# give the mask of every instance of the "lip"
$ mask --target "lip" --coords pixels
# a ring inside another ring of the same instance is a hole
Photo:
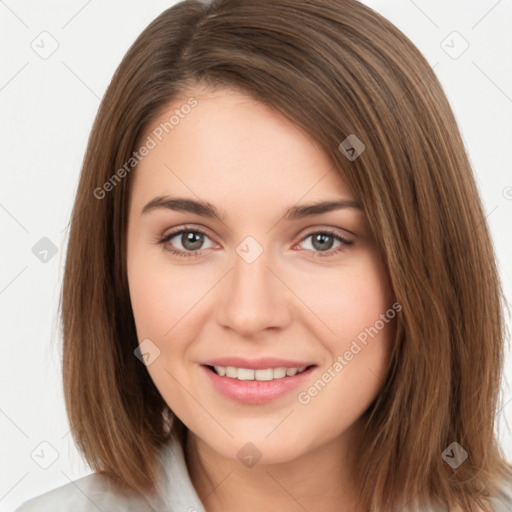
[[[316,364],[312,362],[292,360],[288,360],[272,357],[263,357],[251,360],[240,357],[234,356],[232,357],[225,357],[213,359],[206,361],[204,361],[200,364],[211,366],[223,366],[225,367],[230,366],[238,368],[255,369],[277,368],[281,367],[288,368],[298,368],[310,366]]]
[[[318,367],[315,365],[308,368],[301,373],[293,376],[288,376],[278,379],[270,381],[245,381],[218,375],[206,365],[201,365],[200,369],[219,393],[232,400],[241,403],[254,405],[267,403],[285,395],[305,382],[315,370]],[[248,366],[229,364],[220,364],[220,366],[235,366],[243,368]],[[297,367],[295,364],[281,367]],[[217,361],[227,361],[224,359],[214,360]],[[264,366],[261,368],[268,368],[273,366]],[[302,366],[308,366],[303,363]]]

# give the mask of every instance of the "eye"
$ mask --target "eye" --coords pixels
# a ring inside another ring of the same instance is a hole
[[[310,247],[311,245],[312,249],[306,249],[312,252],[313,257],[328,257],[346,250],[347,246],[353,245],[353,241],[348,240],[335,232],[327,230],[318,231],[312,232],[305,236],[301,241],[301,243],[311,238]],[[332,246],[335,241],[339,241],[339,245],[333,250]]]
[[[165,244],[165,248],[173,254],[182,257],[190,257],[197,256],[201,249],[205,249],[210,247],[203,247],[205,238],[209,239],[208,235],[203,231],[197,228],[182,228],[166,235],[157,242],[160,244]],[[176,249],[171,242],[175,238],[177,244],[182,245]]]

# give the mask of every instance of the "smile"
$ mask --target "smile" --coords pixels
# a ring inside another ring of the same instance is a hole
[[[314,365],[303,367],[283,368],[285,367],[256,369],[203,365],[198,366],[216,392],[231,400],[244,404],[250,404],[254,405],[267,403],[278,398],[283,397],[299,386],[303,386],[318,366]]]
[[[293,376],[304,371],[308,367],[304,366],[299,368],[286,368],[282,367],[276,368],[256,369],[238,368],[231,366],[223,367],[225,366],[214,366],[213,369],[218,375],[240,380],[246,380],[269,381]]]

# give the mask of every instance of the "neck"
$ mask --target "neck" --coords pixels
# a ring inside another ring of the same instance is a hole
[[[263,510],[314,510],[318,512],[363,512],[356,502],[354,491],[354,482],[351,478],[356,444],[361,426],[357,423],[339,437],[303,453],[293,460],[271,464],[257,464],[251,467],[246,467],[237,460],[223,457],[189,430],[187,437],[185,455],[191,480],[207,512],[233,512],[241,510],[245,512],[259,512]]]

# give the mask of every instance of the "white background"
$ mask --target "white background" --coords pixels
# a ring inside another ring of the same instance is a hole
[[[171,1],[69,0],[65,2],[0,0],[0,140],[3,146],[0,155],[0,227],[1,231],[0,302],[2,337],[0,369],[0,511],[10,512],[25,500],[91,472],[77,454],[71,438],[63,404],[60,375],[59,331],[57,307],[65,258],[68,223],[88,135],[100,101],[114,71],[131,43],[156,16],[176,2]],[[450,1],[404,0],[390,1],[366,0],[369,5],[393,22],[418,46],[436,72],[454,109],[478,182],[493,237],[508,303],[512,296],[512,243],[510,239],[512,214],[512,51],[512,0]],[[507,459],[512,461],[512,433],[506,420],[512,416],[512,394],[505,380],[497,430]],[[30,47],[45,30],[59,43],[56,52],[44,60]],[[50,238],[58,253],[45,264],[32,253],[32,248],[42,237]],[[49,462],[53,450],[40,442],[50,443],[59,456],[47,470],[41,468],[30,456],[44,453]],[[456,30],[470,45],[456,60],[446,53],[448,44],[456,52],[462,42],[451,33]],[[510,348],[507,344],[506,376],[511,370]]]

